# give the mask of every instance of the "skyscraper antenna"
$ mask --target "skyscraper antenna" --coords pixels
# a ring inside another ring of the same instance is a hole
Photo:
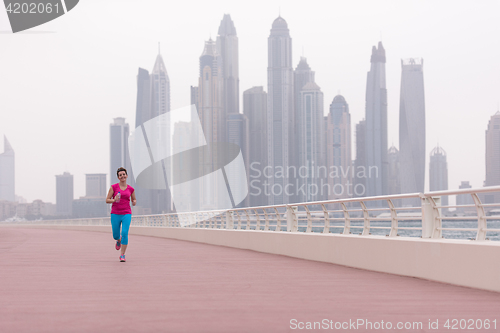
[[[281,8],[279,5],[279,17],[281,17]]]

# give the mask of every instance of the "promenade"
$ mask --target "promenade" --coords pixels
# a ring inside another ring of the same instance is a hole
[[[497,329],[467,330],[483,332],[500,332],[500,293],[455,286],[418,279],[362,270],[330,264],[219,246],[162,238],[131,235],[126,263],[118,262],[119,252],[115,250],[111,233],[24,228],[0,227],[0,332],[230,332],[284,332],[299,331],[297,323],[332,321],[333,329],[335,323],[362,320],[374,323],[422,322],[422,328],[396,330],[403,332],[450,332],[443,326],[448,319],[496,320]],[[429,321],[439,323],[439,330],[428,329]],[[359,326],[357,331],[382,331]],[[341,332],[354,330],[350,329],[330,330]],[[291,329],[294,318],[297,329]]]

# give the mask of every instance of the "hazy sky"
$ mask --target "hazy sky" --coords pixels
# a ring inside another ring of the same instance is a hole
[[[272,22],[280,14],[287,21],[292,39],[294,68],[298,63],[301,55],[305,55],[325,96],[325,113],[335,95],[340,91],[349,104],[353,131],[356,123],[364,117],[366,80],[372,46],[382,40],[387,56],[386,66],[389,109],[389,142],[398,147],[399,95],[402,58],[419,57],[424,58],[424,78],[426,101],[427,148],[426,173],[428,169],[429,153],[439,143],[448,153],[450,189],[456,189],[462,180],[469,180],[474,188],[482,186],[485,172],[485,131],[490,117],[497,111],[500,98],[500,1],[346,1],[175,1],[114,1],[82,0],[70,13],[24,33],[12,34],[4,8],[0,10],[0,133],[7,136],[16,153],[16,193],[31,201],[37,199],[55,203],[55,175],[68,170],[75,178],[75,198],[85,195],[85,173],[109,173],[109,125],[114,117],[125,117],[132,128],[135,124],[136,78],[138,67],[152,69],[158,50],[159,41],[171,84],[171,108],[187,106],[190,101],[190,85],[197,85],[200,55],[209,36],[215,39],[223,14],[230,13],[239,36],[240,94],[253,86],[263,86],[267,92],[267,42]]]

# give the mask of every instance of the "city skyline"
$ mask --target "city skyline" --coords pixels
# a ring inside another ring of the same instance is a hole
[[[55,202],[54,175],[67,170],[75,176],[75,197],[84,196],[84,174],[106,172],[109,163],[106,133],[106,127],[113,118],[124,117],[129,124],[133,124],[135,99],[135,77],[139,66],[149,68],[152,55],[156,53],[157,41],[161,42],[167,68],[175,91],[172,95],[172,108],[189,104],[189,86],[196,82],[192,74],[193,60],[200,52],[182,51],[191,65],[176,65],[174,44],[155,32],[166,31],[153,24],[146,31],[152,32],[141,42],[132,34],[128,43],[141,52],[130,53],[119,36],[108,45],[109,39],[100,37],[91,30],[71,30],[71,34],[61,30],[72,28],[70,18],[79,25],[83,16],[76,12],[65,19],[46,24],[46,31],[55,30],[55,34],[0,35],[6,46],[6,63],[1,67],[6,78],[2,82],[2,90],[7,92],[0,105],[3,110],[13,110],[0,116],[1,131],[6,134],[16,151],[16,194],[26,197],[30,201],[37,199]],[[468,17],[469,21],[475,22],[474,31],[499,31],[489,24],[487,13],[495,11],[499,4],[490,2],[481,6],[493,7],[469,18],[466,6],[452,6],[448,9],[457,17],[437,24],[439,14],[445,13],[443,5],[433,6],[435,13],[429,13],[428,26],[418,36],[411,26],[429,7],[429,3],[425,3],[407,18],[407,24],[391,19],[407,7],[401,5],[395,6],[393,16],[385,15],[376,9],[377,21],[387,21],[379,27],[377,33],[370,33],[367,28],[376,24],[362,12],[360,17],[367,20],[358,30],[364,31],[363,36],[347,29],[349,39],[342,39],[340,26],[334,26],[329,30],[339,41],[330,46],[304,37],[315,32],[322,34],[308,17],[312,12],[299,13],[292,5],[282,8],[282,16],[287,20],[293,39],[293,58],[298,60],[303,48],[316,73],[316,80],[325,95],[324,102],[330,102],[339,91],[349,102],[353,126],[362,119],[364,108],[363,98],[367,67],[366,60],[370,46],[377,43],[383,30],[382,42],[387,51],[387,79],[388,91],[389,145],[397,141],[400,59],[418,55],[426,59],[426,110],[429,116],[426,154],[437,142],[447,150],[450,178],[450,188],[456,188],[462,180],[468,180],[473,187],[480,187],[485,178],[484,163],[484,131],[488,120],[498,109],[499,66],[492,60],[498,57],[498,41],[476,43],[469,34],[460,34],[459,18]],[[196,35],[198,40],[208,39],[209,30],[215,31],[223,14],[229,12],[238,30],[240,47],[245,44],[244,51],[240,51],[240,92],[255,86],[266,86],[265,60],[266,56],[265,41],[269,33],[269,26],[278,14],[271,9],[259,19],[244,18],[240,7],[225,9],[219,4],[205,14],[201,25],[182,35],[188,48],[197,42],[188,36]],[[40,49],[41,43],[69,59],[76,59],[82,46],[94,51],[99,45],[107,51],[97,57],[90,55],[85,62],[77,61],[78,65],[59,66],[48,58],[48,53]],[[68,98],[77,98],[78,103],[66,103],[77,113],[71,113],[47,93],[56,87],[63,95],[61,102]],[[32,74],[29,82],[23,81],[24,93],[29,92],[31,99],[17,99],[17,87],[21,87],[18,75],[27,70]],[[345,15],[355,25],[360,23],[355,11],[346,4]],[[400,42],[389,26],[400,26],[406,42]],[[21,123],[35,139],[26,143],[25,132],[14,131]],[[27,183],[40,182],[45,191],[28,190]],[[125,55],[121,58],[114,56],[114,64],[106,59],[114,53],[112,46]],[[445,47],[436,48],[436,39],[450,31],[457,31],[437,44]],[[38,178],[29,172],[33,158],[36,162]],[[89,45],[88,31],[94,34],[96,46]],[[23,50],[28,46],[38,51],[37,57]],[[456,134],[467,129],[471,136],[462,137]],[[451,57],[452,53],[462,55],[459,62]],[[475,50],[474,55],[465,51],[463,45]],[[59,125],[52,129],[46,118]],[[317,4],[312,8],[323,19]],[[428,29],[437,29],[435,36],[430,36]],[[478,77],[485,88],[477,89]],[[114,86],[109,83],[107,76],[117,82]],[[96,83],[91,86],[84,83],[89,79]],[[325,67],[327,57],[333,68]],[[69,74],[66,80],[59,67]],[[458,104],[455,95],[464,96]],[[17,115],[21,113],[25,116],[22,122]],[[178,76],[178,66],[183,73],[183,77]],[[92,120],[89,126],[83,116]],[[85,4],[80,12],[86,14]],[[358,48],[348,43],[350,39]],[[454,85],[454,81],[459,81],[460,86]],[[488,71],[482,63],[488,63]],[[69,90],[61,86],[63,81]],[[79,96],[84,92],[85,100]],[[96,5],[90,1],[87,6]],[[366,4],[366,12],[371,6]],[[256,60],[249,62],[251,56]]]

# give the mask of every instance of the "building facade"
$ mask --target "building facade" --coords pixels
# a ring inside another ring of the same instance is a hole
[[[377,48],[373,45],[371,59],[371,68],[367,75],[366,99],[365,120],[365,163],[364,167],[366,170],[366,196],[378,196],[387,194],[388,160],[387,159],[388,146],[387,115],[387,95],[385,65],[386,61],[385,50],[380,41]]]
[[[248,120],[249,140],[249,163],[249,190],[250,206],[264,206],[268,204],[268,197],[265,193],[265,182],[269,180],[263,173],[267,163],[267,95],[262,86],[257,86],[244,91],[243,96],[243,111]]]
[[[0,200],[3,200],[12,202],[16,202],[15,193],[15,153],[12,147],[6,137],[4,135],[4,152],[0,156]]]
[[[239,73],[238,50],[238,38],[234,24],[229,14],[224,14],[223,18],[219,27],[218,34],[216,42],[217,46],[217,53],[220,55],[222,62],[223,94],[223,107],[227,115],[228,114],[239,114]]]
[[[86,174],[86,197],[93,197],[104,198],[107,196],[106,179],[106,174]]]
[[[448,190],[448,174],[447,157],[446,153],[443,148],[438,146],[433,149],[430,154],[429,173],[429,187],[430,191],[437,191]],[[448,206],[449,202],[448,196],[442,196],[441,201],[441,206]],[[448,209],[444,209],[443,212],[448,212]]]
[[[279,16],[273,23],[268,41],[268,98],[267,137],[268,143],[267,162],[272,171],[273,177],[270,178],[270,187],[269,204],[285,204],[289,202],[289,197],[285,192],[285,186],[289,184],[288,170],[293,164],[295,154],[294,139],[292,133],[294,129],[294,113],[292,51],[292,41],[286,21]]]
[[[486,178],[484,184],[486,186],[496,186],[500,185],[500,111],[498,111],[490,118],[485,135],[486,143],[486,152],[485,156],[486,164]],[[485,203],[489,203],[500,202],[500,194],[496,193],[489,194],[485,194],[484,199]]]
[[[328,177],[328,196],[323,198],[326,200],[340,199],[352,197],[354,189],[352,175],[351,138],[351,122],[348,104],[343,96],[337,94],[330,105],[330,109],[327,120],[327,126],[326,141],[327,147],[326,151],[327,155]]]
[[[425,103],[423,73],[423,60],[412,58],[410,59],[401,61],[402,67],[400,102],[399,140],[401,172],[401,193],[423,193],[425,184]],[[404,199],[405,204],[420,205],[420,198],[413,199]]]
[[[72,211],[74,195],[74,187],[73,176],[69,172],[65,172],[61,175],[56,175],[56,214],[60,216],[71,217],[72,215]]]

